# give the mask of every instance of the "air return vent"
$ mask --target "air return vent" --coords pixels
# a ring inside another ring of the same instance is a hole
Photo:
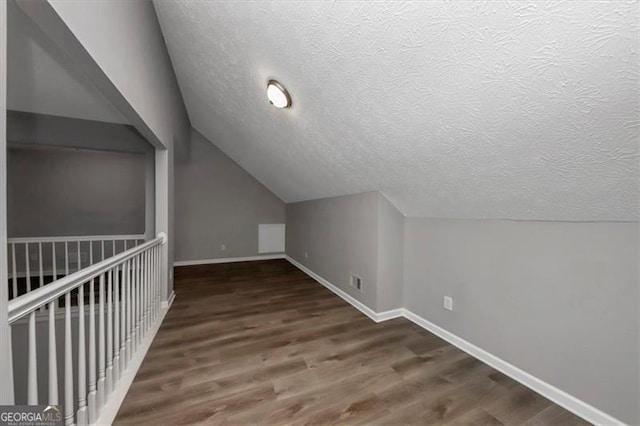
[[[362,278],[354,274],[351,274],[350,278],[350,282],[351,286],[361,292],[362,292],[363,288],[363,282]]]

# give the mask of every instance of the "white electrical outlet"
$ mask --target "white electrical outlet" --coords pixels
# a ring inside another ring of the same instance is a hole
[[[448,296],[444,296],[444,307],[446,310],[453,311],[453,301],[452,297]]]
[[[220,249],[222,251],[226,251],[226,246],[225,244],[221,244]]]

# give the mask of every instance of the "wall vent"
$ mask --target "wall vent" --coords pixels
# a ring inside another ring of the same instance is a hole
[[[351,274],[350,279],[350,285],[354,288],[361,292],[363,291],[363,282],[362,278],[354,274]]]
[[[259,224],[258,243],[258,253],[278,253],[285,252],[285,224]]]

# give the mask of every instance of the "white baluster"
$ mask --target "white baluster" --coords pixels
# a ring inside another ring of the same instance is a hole
[[[144,306],[143,329],[143,336],[145,336],[149,326],[149,295],[148,286],[149,282],[148,267],[148,251],[144,251],[142,255],[142,259],[143,265],[142,269],[143,277],[143,286],[142,286]]]
[[[113,294],[112,290],[113,282],[113,276],[114,268],[108,271],[107,294],[107,343],[106,366],[105,396],[104,400],[106,403],[106,395],[108,395],[112,392],[113,374],[113,310],[112,298]]]
[[[149,265],[150,281],[150,288],[151,296],[150,294],[151,302],[151,323],[154,324],[155,322],[156,311],[155,310],[155,271],[154,267],[155,261],[155,246],[150,249],[150,261]]]
[[[36,338],[36,312],[32,311],[29,315],[29,334],[28,373],[28,405],[38,405],[37,365]]]
[[[56,340],[55,317],[55,309],[56,301],[50,302],[48,307],[49,311],[49,388],[49,398],[48,405],[58,405],[58,386]]]
[[[116,241],[114,238],[112,241],[112,256],[115,256],[116,254]]]
[[[18,273],[16,266],[16,265],[15,243],[11,243],[12,249],[12,267],[13,275],[12,279],[13,289],[13,293],[12,298],[14,298],[18,297],[17,277]]]
[[[105,256],[104,255],[105,253],[104,248],[105,248],[104,244],[104,240],[101,240],[101,260],[104,260]]]
[[[79,240],[77,243],[77,269],[78,271],[81,270],[81,255],[80,257],[81,251],[80,252],[81,247],[80,242]]]
[[[105,274],[101,274],[99,280],[99,321],[98,344],[98,370],[97,393],[97,411],[99,412],[106,400],[105,397],[105,384],[106,380],[105,367],[105,292]]]
[[[84,296],[84,288],[85,282],[78,289],[78,294],[77,299],[79,324],[78,329],[78,400],[77,423],[79,426],[88,424],[87,408],[86,377],[86,348]],[[79,253],[79,242],[78,244],[78,255]]]
[[[94,264],[93,259],[93,241],[89,241],[89,246],[90,258],[89,265],[93,265]]]
[[[140,256],[135,256],[133,264],[133,286],[132,290],[134,295],[133,298],[134,302],[133,307],[135,314],[133,317],[133,353],[135,353],[138,349],[138,337],[140,334],[140,277],[139,273],[140,271]]]
[[[154,318],[154,294],[153,287],[154,283],[153,278],[153,257],[154,249],[153,247],[149,249],[148,273],[149,275],[149,301],[150,323],[150,327],[152,326]]]
[[[154,323],[157,316],[157,301],[156,283],[157,281],[155,264],[156,265],[156,245],[152,249],[152,260],[151,264],[152,282],[152,289],[153,317]]]
[[[161,291],[161,272],[160,268],[161,262],[161,252],[162,250],[161,245],[156,245],[156,263],[155,267],[156,271],[156,310],[159,311],[162,298]]]
[[[151,291],[151,312],[152,324],[155,323],[156,313],[156,308],[155,310],[156,305],[155,288],[155,267],[154,269],[155,261],[155,246],[151,248],[150,255],[150,269],[151,281],[150,285]]]
[[[54,242],[52,242],[52,265],[53,281],[56,281],[57,279],[57,274],[56,255],[56,243]]]
[[[162,294],[162,273],[163,275],[162,266],[162,257],[163,249],[161,245],[157,245],[157,263],[156,267],[157,271],[157,287],[158,309],[159,309],[164,296],[166,296]],[[167,297],[168,299],[168,294]]]
[[[132,354],[135,352],[136,342],[136,321],[137,308],[136,277],[136,265],[135,258],[132,258],[131,267],[131,279],[130,283],[131,301],[131,350],[128,349],[129,355],[129,362],[132,358]]]
[[[89,378],[89,392],[87,396],[88,414],[88,420],[89,424],[94,424],[97,418],[96,402],[97,404],[96,361],[96,342],[95,309],[95,286],[94,279],[91,279],[89,283],[89,291],[90,295],[89,300]],[[90,254],[90,258],[92,262],[92,257]]]
[[[30,292],[31,291],[30,270],[30,269],[29,248],[28,250],[29,243],[25,243],[25,256],[26,276],[26,292]]]
[[[161,288],[161,266],[162,246],[157,244],[156,249],[156,286],[157,308],[158,312],[160,309],[162,299]]]
[[[155,285],[154,276],[154,271],[153,267],[154,261],[154,252],[155,246],[149,249],[149,281],[150,303],[150,325],[154,324],[155,310],[155,300],[154,283]]]
[[[52,241],[52,265],[53,277],[53,281],[57,281],[57,275],[56,254],[56,243]],[[57,298],[55,304],[56,303],[57,307],[60,307],[61,298]]]
[[[120,307],[120,363],[118,376],[120,377],[124,371],[126,359],[127,324],[126,315],[128,303],[126,289],[126,274],[127,262],[124,261],[121,268],[120,287],[121,292],[120,297],[121,302]]]
[[[43,287],[44,285],[43,264],[42,247],[42,243],[38,243],[38,250],[39,270],[39,287]]]
[[[126,279],[126,286],[125,284],[126,292],[127,318],[127,324],[126,331],[127,329],[126,346],[126,356],[124,359],[124,365],[123,372],[129,364],[129,360],[131,359],[132,347],[133,342],[132,341],[133,326],[132,325],[132,314],[134,314],[133,307],[133,293],[131,289],[132,281],[132,277],[130,274],[131,260],[127,260]]]
[[[137,255],[137,283],[136,287],[137,295],[137,336],[136,351],[139,346],[142,339],[143,331],[143,325],[142,327],[143,319],[143,294],[142,290],[143,284],[143,277],[142,272],[143,268],[142,259],[142,254]]]
[[[65,397],[65,425],[68,426],[73,425],[74,421],[73,406],[74,406],[73,395],[73,363],[72,342],[71,319],[71,292],[65,293],[65,379],[64,383]],[[81,311],[79,315],[83,315]]]
[[[146,256],[147,252],[146,251],[141,254],[141,276],[142,274],[141,289],[142,297],[141,299],[143,304],[142,307],[142,313],[143,315],[141,325],[142,332],[141,335],[141,341],[146,336],[147,322],[148,319],[147,314],[147,297],[148,293],[146,288],[147,284]]]
[[[64,245],[65,249],[65,276],[69,275],[69,264],[68,253],[69,255],[68,248],[68,242],[65,241]]]
[[[114,334],[113,338],[114,346],[113,371],[112,390],[115,388],[115,382],[116,384],[120,377],[120,355],[121,351],[120,330],[120,324],[121,312],[120,314],[121,305],[119,300],[120,296],[119,286],[120,282],[120,278],[119,274],[120,270],[120,266],[116,266],[113,279],[114,315]]]
[[[39,288],[43,287],[44,285],[43,264],[42,247],[42,243],[38,243],[38,253],[39,275]],[[44,307],[37,309],[41,312],[45,311],[44,310]]]

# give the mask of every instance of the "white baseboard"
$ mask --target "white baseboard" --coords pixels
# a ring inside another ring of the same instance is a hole
[[[624,425],[624,423],[583,401],[492,354],[429,321],[405,308],[400,308],[378,313],[374,311],[287,255],[286,259],[311,277],[362,312],[376,322],[386,321],[394,318],[403,317],[446,341],[543,396],[589,422],[598,425]]]
[[[180,266],[187,266],[209,264],[231,263],[238,262],[254,261],[263,260],[284,259],[286,254],[274,254],[272,255],[262,255],[243,257],[222,258],[214,259],[207,259],[184,261],[177,261],[173,263],[173,267]]]
[[[148,333],[141,343],[138,349],[131,360],[129,365],[115,385],[115,388],[109,396],[108,401],[105,406],[100,409],[100,415],[95,424],[100,425],[109,425],[113,424],[114,420],[141,365],[163,321],[168,309],[161,307],[158,317],[154,325],[150,328]]]
[[[161,303],[161,307],[164,308],[170,308],[175,298],[175,293],[176,292],[172,291],[167,301],[162,301]]]
[[[376,313],[376,322],[380,322],[389,320],[397,318],[404,317],[404,309],[402,308],[397,308],[399,309],[395,309]]]
[[[402,307],[403,316],[407,319],[471,355],[529,388],[580,417],[596,425],[624,425],[624,423],[579,399],[496,356],[434,324],[420,316]]]
[[[31,280],[35,281],[35,280],[39,279],[40,274],[39,270],[30,270],[30,276]],[[48,277],[53,276],[53,269],[48,269],[43,271],[43,277]],[[26,271],[20,271],[15,274],[16,278],[26,278]],[[61,276],[65,275],[65,268],[60,268],[56,270],[56,275]],[[10,281],[14,277],[13,273],[8,273],[8,278]],[[75,269],[73,271],[74,272],[77,270]]]
[[[299,269],[346,301],[366,315],[374,321],[379,323],[378,313],[342,290],[309,269],[297,261],[286,255],[287,260]]]

